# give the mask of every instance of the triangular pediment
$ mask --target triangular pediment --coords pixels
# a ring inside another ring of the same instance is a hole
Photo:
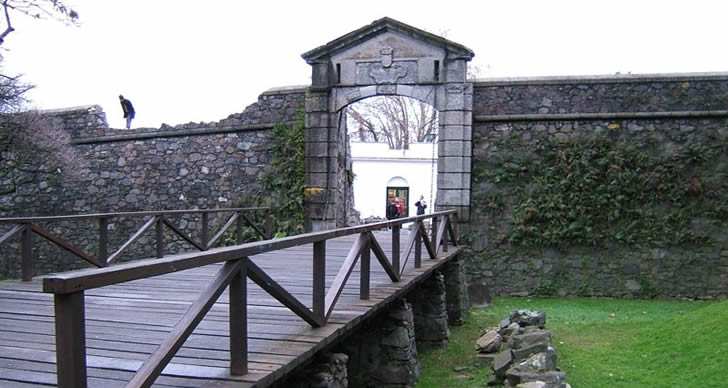
[[[409,51],[416,50],[416,46],[442,50],[445,57],[449,59],[459,59],[470,60],[474,55],[473,51],[462,45],[423,30],[413,27],[390,18],[386,17],[338,38],[324,45],[304,53],[302,57],[310,64],[321,63],[348,51],[357,51],[365,54],[366,42],[374,40],[382,40],[382,35],[389,35],[386,39],[402,48],[407,47]],[[410,51],[406,57],[419,56]]]

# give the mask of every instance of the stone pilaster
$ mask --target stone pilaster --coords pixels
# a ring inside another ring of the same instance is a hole
[[[460,213],[460,219],[465,223],[469,219],[472,143],[472,84],[461,81],[444,84],[444,91],[445,102],[440,112],[438,159],[438,188],[436,209],[457,208]]]
[[[308,232],[335,228],[337,216],[337,197],[336,188],[338,177],[337,173],[338,159],[338,129],[332,122],[329,112],[329,90],[325,88],[320,89],[312,88],[307,91],[305,100],[306,112],[305,155],[306,162],[305,185],[305,197],[306,219],[305,230]]]

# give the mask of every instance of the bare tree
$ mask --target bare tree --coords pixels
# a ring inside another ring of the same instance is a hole
[[[54,181],[79,178],[81,169],[86,167],[86,162],[70,144],[70,136],[56,120],[35,111],[28,111],[25,94],[34,86],[21,80],[20,76],[13,77],[0,74],[0,194],[5,195],[17,193],[29,185],[36,187],[40,177],[53,177]],[[4,212],[10,210],[0,206],[0,211]],[[0,56],[0,73],[2,62],[2,56]]]
[[[357,135],[360,141],[377,142],[382,142],[386,141],[391,149],[408,149],[411,142],[424,142],[427,135],[437,133],[438,112],[430,105],[415,99],[402,96],[390,95],[370,98],[356,103],[348,107],[346,112],[351,135]]]
[[[65,5],[63,1],[57,0],[0,0],[3,10],[5,22],[5,28],[0,34],[0,45],[2,45],[6,36],[15,30],[11,22],[11,13],[20,13],[36,19],[54,19],[74,24],[77,22],[79,15],[75,10]]]
[[[20,75],[10,76],[2,71],[3,57],[0,53],[0,195],[11,195],[9,202],[3,199],[0,203],[11,206],[8,210],[1,205],[0,211],[8,211],[13,209],[12,195],[40,188],[37,183],[42,179],[57,182],[70,178],[78,178],[86,163],[70,144],[70,136],[56,120],[33,111],[29,111],[26,93],[35,86],[22,80]],[[2,29],[2,18],[0,18],[0,47],[4,42],[6,37],[15,30],[11,21],[11,15],[23,14],[36,19],[54,19],[75,24],[79,14],[59,0],[0,0],[6,28]]]
[[[26,173],[34,172],[51,173],[59,173],[65,178],[79,178],[80,170],[86,167],[86,163],[75,151],[70,145],[71,139],[68,133],[50,117],[45,116],[35,110],[26,112],[2,115],[0,119],[0,150],[4,154],[0,158],[4,165],[0,172],[4,174],[11,173],[16,170]]]
[[[23,82],[19,76],[12,77],[0,73],[0,114],[5,114],[18,112],[27,101],[25,97],[24,98],[25,93],[32,89],[33,85]],[[2,56],[0,56],[0,65],[2,62]]]

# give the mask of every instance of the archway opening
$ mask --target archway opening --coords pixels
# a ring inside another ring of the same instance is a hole
[[[395,198],[402,202],[399,218],[416,215],[417,203],[425,208],[425,212],[430,213],[435,207],[437,188],[437,170],[439,113],[433,106],[411,97],[396,95],[385,95],[367,98],[348,105],[342,110],[341,128],[346,131],[351,164],[350,171],[353,178],[349,209],[354,216],[348,218],[351,223],[359,222],[368,223],[392,217],[388,207]]]

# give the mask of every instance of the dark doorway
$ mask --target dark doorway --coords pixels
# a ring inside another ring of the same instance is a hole
[[[409,216],[409,187],[387,187],[387,190],[385,204],[385,210],[390,201],[394,198],[399,198],[403,205],[403,210],[401,215],[400,213],[400,217],[405,217]]]

